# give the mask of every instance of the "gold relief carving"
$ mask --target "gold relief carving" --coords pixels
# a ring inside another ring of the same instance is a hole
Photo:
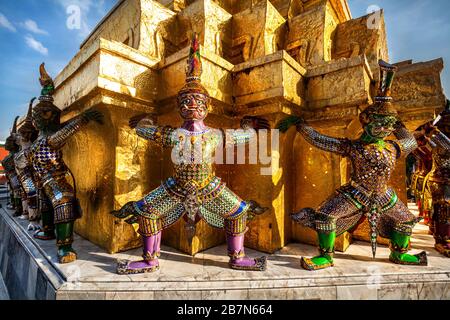
[[[204,47],[207,50],[221,56],[223,55],[223,42],[230,38],[228,25],[231,20],[232,15],[215,2],[211,0],[199,0],[186,7],[186,8],[177,15],[179,27],[176,31],[179,35],[180,39],[178,41],[181,47],[186,47],[194,32],[199,35],[199,41]]]
[[[311,64],[310,63],[311,55],[312,51],[310,47],[310,43],[308,40],[304,39],[300,39],[290,43],[286,46],[286,49],[291,56],[295,58],[298,63],[304,67],[306,67]]]
[[[284,19],[269,1],[260,1],[253,6],[233,16],[232,27],[232,45],[231,52],[228,58],[232,63],[236,64],[274,53],[278,50],[279,44],[280,31],[285,21]]]
[[[389,57],[388,53],[384,17],[383,11],[377,12],[355,19],[353,19],[337,25],[334,37],[334,48],[332,51],[332,59],[349,58],[357,55],[364,54],[367,58],[375,79],[378,80],[379,73],[378,70],[378,60],[382,59],[389,62]],[[370,27],[370,21],[376,17],[380,21],[378,28]]]
[[[247,34],[237,38],[233,39],[232,45],[233,47],[233,52],[231,56],[231,60],[232,59],[240,54],[242,54],[243,60],[244,62],[249,60],[253,55],[252,48],[253,50],[253,38],[251,35]]]

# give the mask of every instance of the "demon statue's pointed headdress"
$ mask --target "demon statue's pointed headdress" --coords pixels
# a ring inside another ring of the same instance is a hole
[[[39,101],[46,101],[53,102],[54,84],[53,80],[52,79],[48,74],[45,68],[45,63],[42,63],[39,68],[40,76],[39,81],[42,87],[41,94],[40,98],[39,96]]]
[[[439,129],[440,130],[446,134],[450,134],[450,100],[447,99],[446,101],[446,105],[444,109],[440,114],[440,118],[436,125]]]
[[[17,123],[19,119],[19,116],[17,116],[14,121],[12,129],[10,133],[10,136],[6,139],[5,144],[5,149],[10,152],[13,152],[18,151],[18,147],[19,148],[16,142],[17,127]]]
[[[202,94],[209,98],[209,95],[207,91],[203,86],[200,81],[202,73],[202,65],[200,53],[200,46],[197,32],[193,36],[190,49],[189,56],[187,63],[186,72],[186,82],[183,88],[179,91],[178,96],[178,101],[184,95],[189,93],[193,93]]]
[[[12,136],[16,134],[17,132],[17,124],[20,117],[19,116],[15,116],[17,117],[15,118],[11,132],[11,134]]]
[[[39,68],[40,76],[39,81],[42,87],[41,94],[39,98],[39,102],[32,110],[32,116],[33,122],[35,126],[38,130],[45,130],[51,128],[55,129],[59,126],[60,122],[60,118],[61,110],[53,104],[53,94],[55,90],[54,83],[52,79],[49,75],[45,69],[45,65],[46,64],[42,63]]]
[[[393,99],[391,96],[391,89],[396,71],[398,70],[397,66],[390,64],[382,60],[379,60],[380,76],[380,81],[378,90],[377,94],[374,99],[374,103],[365,109],[362,114],[369,115],[373,114],[377,115],[388,116],[397,116],[398,114],[396,110],[392,104]]]
[[[26,117],[18,129],[19,134],[27,140],[30,141],[34,141],[37,136],[37,131],[32,122],[32,117],[33,103],[36,99],[35,97],[30,100],[28,111]]]

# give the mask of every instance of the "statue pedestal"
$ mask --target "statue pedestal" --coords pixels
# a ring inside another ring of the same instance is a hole
[[[0,271],[5,281],[11,299],[81,300],[86,299],[112,300],[129,299],[133,300],[144,299],[239,299],[394,299],[450,299],[450,281],[448,276],[450,269],[448,259],[438,254],[433,248],[433,238],[427,234],[425,226],[419,224],[414,233],[412,247],[416,250],[426,250],[429,255],[429,267],[400,266],[388,262],[389,248],[379,245],[376,259],[372,259],[370,245],[363,242],[355,242],[345,254],[337,253],[335,259],[336,267],[316,272],[301,270],[299,259],[301,255],[310,256],[317,254],[316,247],[304,244],[290,244],[281,250],[268,257],[268,268],[263,273],[229,270],[225,244],[191,256],[163,245],[160,261],[161,269],[155,273],[124,276],[115,274],[116,259],[140,259],[141,250],[137,249],[118,254],[109,254],[103,249],[76,235],[74,246],[80,258],[74,263],[63,265],[57,263],[55,242],[34,240],[31,233],[25,230],[27,223],[12,217],[10,212],[0,208]],[[253,257],[261,256],[260,252],[247,248],[247,254]]]

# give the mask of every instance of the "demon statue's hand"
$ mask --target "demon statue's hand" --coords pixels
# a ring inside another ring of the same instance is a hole
[[[258,130],[261,129],[270,129],[270,127],[269,122],[265,119],[260,117],[250,116],[246,116],[241,120],[240,124],[241,128],[245,130],[252,129]]]
[[[100,111],[94,110],[88,110],[84,112],[81,115],[83,118],[89,121],[94,121],[100,124],[103,124],[104,122],[104,116]]]
[[[115,217],[124,220],[126,223],[131,224],[137,223],[139,218],[137,213],[134,207],[133,202],[129,202],[123,206],[120,210],[113,211],[109,212]]]
[[[298,131],[299,127],[305,124],[305,120],[303,118],[296,116],[290,116],[286,118],[278,122],[278,123],[276,126],[276,128],[280,130],[281,132],[285,133],[291,126],[295,125],[297,128]]]
[[[137,126],[141,121],[145,122],[146,125],[155,125],[157,124],[157,120],[155,115],[151,114],[141,114],[133,117],[129,120],[129,124],[130,128],[135,129]]]
[[[253,200],[249,200],[251,201],[247,201],[247,203],[249,206],[247,220],[248,218],[248,221],[252,220],[254,217],[262,214],[266,212],[269,208],[267,207],[263,207],[257,202]]]
[[[405,127],[404,123],[400,120],[398,119],[395,123],[393,127],[396,129],[394,130],[398,130],[400,129],[405,128]]]
[[[433,126],[432,122],[427,122],[427,123],[418,128],[417,130],[413,132],[413,134],[416,140],[420,140],[419,141],[424,139],[428,141],[429,141],[429,138],[433,132],[434,132],[438,129],[434,126]]]

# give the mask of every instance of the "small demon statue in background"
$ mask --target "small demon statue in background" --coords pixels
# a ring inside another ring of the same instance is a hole
[[[27,115],[25,119],[18,128],[18,133],[16,136],[16,140],[21,149],[17,154],[16,152],[14,159],[16,171],[23,191],[25,201],[23,202],[24,218],[29,219],[30,223],[28,227],[29,230],[37,230],[38,228],[40,216],[37,204],[37,192],[36,183],[34,175],[33,166],[30,160],[30,148],[32,144],[36,139],[38,135],[38,132],[32,123],[32,105],[35,99],[34,97],[30,102]]]
[[[32,110],[32,118],[33,124],[39,131],[39,136],[30,149],[30,160],[33,166],[39,191],[38,201],[42,219],[42,230],[33,236],[42,240],[50,240],[55,238],[55,230],[58,250],[58,258],[60,263],[68,263],[76,260],[77,256],[72,246],[74,221],[81,216],[81,209],[75,195],[76,190],[69,180],[74,184],[74,179],[63,160],[62,148],[69,138],[92,120],[102,123],[102,114],[96,111],[87,111],[63,124],[60,123],[61,110],[53,104],[54,83],[47,73],[43,63],[40,67],[40,82],[43,88],[38,103]]]
[[[16,168],[14,160],[15,155],[20,151],[20,147],[17,143],[17,124],[19,117],[16,117],[14,121],[13,127],[9,137],[6,140],[5,145],[5,149],[10,153],[2,160],[2,166],[4,167],[6,175],[10,190],[10,196],[11,206],[7,208],[15,210],[14,216],[19,217],[24,213],[22,201],[24,197],[22,188],[19,179],[16,172]]]
[[[432,200],[432,208],[430,214],[430,227],[435,239],[435,249],[445,256],[449,258],[450,248],[450,137],[450,101],[447,100],[446,108],[433,123],[426,124],[419,134],[419,137],[425,137],[432,148],[432,168],[426,179],[426,183],[427,187],[430,191]]]
[[[184,217],[187,221],[188,230],[191,236],[198,220],[203,219],[211,226],[224,229],[226,234],[230,267],[234,269],[263,271],[266,267],[266,258],[249,258],[244,253],[244,235],[247,230],[248,215],[260,214],[266,210],[253,201],[245,202],[228,188],[214,173],[212,162],[214,152],[218,146],[248,143],[255,134],[255,129],[269,127],[266,120],[254,117],[245,118],[240,122],[244,130],[236,131],[225,138],[223,131],[205,126],[204,120],[207,116],[210,99],[209,94],[200,82],[202,68],[198,38],[195,33],[192,42],[188,63],[186,84],[178,94],[177,102],[180,116],[185,120],[181,128],[173,128],[169,126],[157,126],[154,117],[144,115],[135,117],[130,120],[130,125],[140,137],[153,141],[162,146],[172,148],[172,158],[174,162],[175,175],[165,180],[161,186],[148,194],[141,200],[128,203],[119,210],[113,213],[117,218],[127,219],[128,223],[138,222],[140,234],[143,240],[143,260],[134,262],[126,261],[119,261],[117,270],[119,274],[128,274],[150,272],[159,269],[158,257],[160,253],[161,231]]]
[[[364,130],[362,136],[356,140],[329,137],[321,134],[305,123],[301,118],[291,117],[282,121],[278,126],[283,131],[287,130],[292,124],[296,124],[297,129],[309,143],[321,149],[349,158],[353,167],[350,182],[340,187],[335,193],[322,203],[317,210],[306,208],[293,215],[294,221],[316,230],[318,235],[320,255],[312,258],[302,257],[301,262],[302,267],[308,270],[317,270],[333,266],[333,258],[335,237],[356,226],[366,216],[369,222],[373,256],[375,256],[377,235],[390,239],[390,261],[398,264],[417,265],[427,265],[427,257],[425,252],[415,255],[408,254],[410,236],[417,219],[397,197],[396,193],[388,184],[392,172],[399,157],[408,154],[417,148],[416,140],[397,118],[397,113],[391,103],[390,91],[396,67],[380,60],[379,65],[381,73],[379,90],[374,103],[365,109],[360,115],[360,121]],[[393,133],[398,140],[385,139]]]

